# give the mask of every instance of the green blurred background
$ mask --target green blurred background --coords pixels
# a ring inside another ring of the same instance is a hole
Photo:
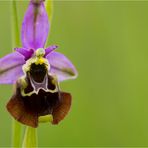
[[[63,90],[71,92],[73,96],[73,102],[71,111],[67,117],[57,126],[53,126],[50,124],[40,124],[38,129],[39,139],[39,146],[148,146],[148,2],[135,2],[91,1],[54,1],[54,14],[50,34],[47,45],[52,44],[56,44],[60,46],[58,51],[63,53],[69,57],[77,67],[79,73],[79,77],[76,80],[63,82],[61,86]],[[2,85],[0,87],[0,146],[3,147],[10,146],[11,142],[11,118],[5,108],[5,106],[12,94],[12,86]],[[10,19],[11,15],[10,8],[10,1],[0,1],[0,57],[12,51],[11,42],[11,26]],[[27,1],[17,1],[17,5],[19,14],[19,25],[21,28],[21,22],[28,3]]]

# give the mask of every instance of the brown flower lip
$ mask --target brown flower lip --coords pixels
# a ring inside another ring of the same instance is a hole
[[[60,91],[59,88],[57,81],[54,76],[51,75],[43,72],[41,68],[27,73],[25,77],[19,79],[16,83],[15,87],[15,91],[13,95],[7,105],[7,109],[9,112],[15,119],[23,124],[36,128],[38,125],[38,118],[41,116],[52,114],[53,118],[52,124],[57,124],[66,116],[70,109],[71,105],[71,101],[72,99],[70,93]],[[41,83],[41,78],[44,76],[35,74],[34,72],[43,74],[45,75],[44,77],[45,81],[42,85]],[[41,88],[39,88],[35,85],[41,85]],[[37,87],[37,92],[35,91],[35,87]],[[33,82],[34,78],[37,81]],[[39,80],[38,84],[37,80]]]

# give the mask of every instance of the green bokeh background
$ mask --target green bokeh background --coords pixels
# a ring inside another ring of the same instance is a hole
[[[52,44],[56,44],[61,47],[57,50],[63,53],[70,58],[77,68],[80,76],[74,81],[68,81],[61,83],[61,87],[63,90],[71,92],[73,96],[73,102],[71,111],[67,117],[57,126],[53,126],[50,124],[41,124],[38,129],[39,141],[39,146],[148,146],[148,61],[148,2],[108,1],[54,1],[54,12],[50,34],[47,45]],[[10,146],[11,142],[11,118],[4,107],[6,103],[12,95],[12,86],[0,85],[0,146],[3,147]],[[10,20],[11,14],[9,1],[0,1],[0,57],[12,51],[11,42],[11,25]],[[27,6],[28,1],[18,1],[17,3],[19,15],[19,25],[21,28],[21,22]]]

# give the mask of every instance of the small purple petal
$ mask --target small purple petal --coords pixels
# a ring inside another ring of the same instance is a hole
[[[32,49],[43,48],[45,44],[48,35],[49,29],[49,23],[48,18],[44,5],[43,1],[41,0],[38,2],[36,2],[32,0],[29,5],[23,21],[22,28],[22,43],[24,48]]]
[[[19,77],[23,75],[22,66],[24,64],[25,64],[24,56],[16,52],[12,52],[14,53],[9,54],[2,58],[0,58],[0,84],[14,84]]]
[[[50,72],[53,74],[57,75],[59,81],[67,80],[68,79],[72,79],[76,78],[78,74],[77,75],[77,71],[73,64],[71,63],[69,59],[62,54],[57,52],[53,52],[49,54],[48,54],[46,58],[48,59],[50,66],[51,64],[51,68]]]
[[[25,48],[15,48],[14,50],[18,52],[24,56],[25,58],[25,60],[27,60],[31,57],[34,52],[34,50],[33,49],[29,49],[29,50]]]
[[[45,49],[45,57],[50,53],[59,47],[56,45],[51,45],[53,46],[49,46],[49,47]]]

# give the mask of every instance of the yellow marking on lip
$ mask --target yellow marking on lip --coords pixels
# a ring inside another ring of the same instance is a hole
[[[48,114],[50,115],[40,116],[39,116],[38,120],[40,123],[51,122],[53,121],[53,117],[52,114]]]
[[[35,64],[38,64],[36,65],[40,64],[44,64],[45,63],[45,59],[41,57],[39,59],[38,56],[35,62]]]

